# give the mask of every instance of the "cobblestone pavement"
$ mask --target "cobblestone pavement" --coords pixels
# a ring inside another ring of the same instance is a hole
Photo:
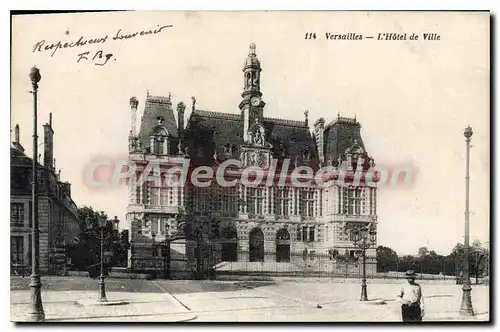
[[[47,321],[160,321],[164,322],[185,321],[209,322],[222,321],[278,321],[297,322],[318,321],[322,322],[343,321],[357,322],[368,321],[381,322],[400,321],[400,305],[393,299],[404,281],[382,280],[368,280],[369,302],[359,302],[360,288],[359,280],[327,279],[299,279],[260,281],[202,281],[106,279],[107,299],[127,302],[126,304],[109,306],[97,306],[90,303],[97,298],[98,281],[87,278],[67,277],[48,277],[42,279],[43,287],[42,296]],[[489,317],[489,290],[487,286],[473,286],[472,297],[476,316],[469,318],[460,317],[458,313],[462,292],[461,287],[451,282],[421,281],[426,305],[426,314],[423,321],[445,321],[454,320],[487,321]],[[25,319],[29,301],[29,278],[11,278],[11,320],[18,321]]]

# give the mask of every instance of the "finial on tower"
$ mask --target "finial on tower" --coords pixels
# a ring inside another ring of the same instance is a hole
[[[20,143],[20,128],[18,124],[16,124],[15,129],[15,140],[13,140],[17,143]]]
[[[256,55],[256,44],[254,43],[250,43],[249,48],[249,55]]]
[[[193,95],[191,98],[192,102],[192,108],[193,112],[195,109],[196,99]]]

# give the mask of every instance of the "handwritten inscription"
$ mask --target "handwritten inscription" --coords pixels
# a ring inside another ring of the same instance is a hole
[[[124,32],[121,28],[109,38],[108,34],[100,36],[88,38],[84,38],[84,36],[80,36],[78,40],[64,41],[60,40],[60,41],[50,43],[43,39],[36,42],[33,46],[33,53],[38,52],[42,53],[44,52],[49,53],[52,58],[59,50],[74,48],[78,48],[86,46],[90,46],[96,44],[104,44],[110,41],[114,41],[129,40],[138,37],[158,34],[164,31],[164,29],[173,27],[173,25],[162,25],[164,26],[157,25],[156,29],[151,29],[132,32]],[[104,65],[114,56],[111,53],[105,54],[101,51],[97,51],[91,59],[96,61],[95,65]],[[78,54],[77,62],[88,59],[91,55],[92,51],[89,51]],[[103,63],[97,63],[99,60],[103,60]],[[69,35],[69,31],[66,31],[66,35]]]
[[[104,54],[102,50],[100,50],[95,53],[91,59],[91,61],[94,61],[94,64],[100,66],[104,66],[113,56],[114,55],[110,53]],[[89,60],[89,57],[92,51],[89,51],[78,54],[78,58],[77,62],[79,62],[82,60]]]
[[[106,43],[108,36],[98,38],[94,38],[84,39],[82,35],[76,42],[66,42],[58,41],[57,43],[47,44],[45,40],[41,40],[34,44],[33,52],[51,51],[51,57],[53,57],[56,52],[60,49],[79,47],[87,45],[102,43]]]

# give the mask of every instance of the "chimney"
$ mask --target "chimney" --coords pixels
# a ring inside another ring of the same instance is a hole
[[[16,124],[15,129],[15,143],[20,144],[20,129],[18,124]]]
[[[134,138],[137,134],[136,129],[137,115],[138,101],[136,97],[132,97],[130,98],[131,116],[131,128],[132,136],[134,136]]]
[[[192,111],[194,112],[195,110],[196,98],[193,96],[191,97],[192,101]]]
[[[49,123],[47,123],[43,126],[44,128],[44,147],[43,166],[49,169],[53,169],[53,138],[54,132],[52,128],[52,113],[50,113],[49,116]]]
[[[307,128],[308,124],[308,116],[309,110],[305,110],[304,112],[305,120],[305,125]]]
[[[18,124],[16,124],[14,132],[14,140],[13,144],[16,149],[23,153],[24,153],[25,150],[24,149],[20,142],[20,129]]]
[[[314,134],[316,142],[316,147],[317,145],[319,159],[321,164],[324,164],[324,133],[325,119],[323,118],[319,118],[314,124]]]
[[[181,136],[184,129],[184,114],[186,106],[183,102],[181,102],[177,104],[178,122],[178,129]]]

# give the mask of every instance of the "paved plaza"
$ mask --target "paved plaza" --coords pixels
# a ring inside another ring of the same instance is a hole
[[[404,280],[376,279],[368,281],[368,302],[359,302],[360,284],[357,279],[345,279],[283,278],[265,281],[222,281],[106,279],[108,301],[116,301],[118,305],[97,305],[98,281],[89,278],[75,277],[42,277],[42,296],[47,321],[85,322],[92,321],[121,322],[145,322],[149,321],[168,322],[209,322],[226,321],[249,322],[343,322],[397,322],[401,320],[399,305],[394,299]],[[476,317],[465,318],[458,315],[462,292],[461,287],[452,281],[420,281],[425,297],[425,321],[487,321],[489,317],[489,287],[484,285],[473,285],[472,296]],[[26,321],[26,312],[29,307],[29,278],[11,277],[11,321]]]

